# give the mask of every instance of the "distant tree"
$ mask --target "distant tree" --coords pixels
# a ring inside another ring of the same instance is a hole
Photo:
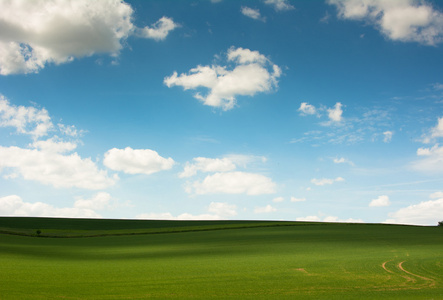
[[[438,222],[438,226],[443,226],[443,221],[439,221],[441,222]]]
[[[38,236],[40,236],[41,232],[41,230],[40,229],[36,230],[37,237]]]

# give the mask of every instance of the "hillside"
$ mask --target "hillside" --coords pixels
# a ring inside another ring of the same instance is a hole
[[[443,230],[439,227],[400,226],[376,224],[350,224],[255,222],[244,221],[192,222],[112,220],[87,220],[15,218],[0,218],[0,227],[33,232],[39,227],[43,231],[60,230],[68,234],[71,227],[73,232],[99,231],[111,234],[107,236],[67,238],[44,238],[6,234],[0,234],[0,299],[41,299],[54,298],[89,299],[277,299],[441,299],[443,292]],[[124,230],[128,235],[111,235],[116,232],[120,234]],[[152,232],[161,234],[149,234],[146,229],[157,230]],[[228,226],[238,226],[232,231]],[[129,235],[132,229],[137,235]],[[169,234],[172,227],[177,229]]]

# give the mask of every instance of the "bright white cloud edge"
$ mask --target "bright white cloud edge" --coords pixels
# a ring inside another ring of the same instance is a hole
[[[186,192],[197,195],[216,194],[239,194],[254,195],[271,194],[276,192],[276,185],[270,178],[260,174],[235,171],[237,172],[231,172],[217,173],[206,176],[203,180],[190,183],[186,186]]]
[[[236,104],[238,96],[253,96],[258,93],[265,92],[269,92],[278,87],[278,80],[282,72],[279,66],[275,65],[268,59],[257,51],[252,51],[248,49],[231,47],[228,51],[226,56],[229,63],[235,63],[234,68],[230,69],[226,66],[215,65],[207,66],[198,65],[187,73],[183,73],[179,75],[175,70],[171,76],[164,78],[164,84],[169,87],[180,86],[185,90],[205,89],[209,91],[203,96],[199,90],[194,95],[195,98],[203,102],[204,105],[221,108],[226,111],[234,108]]]
[[[112,170],[119,171],[129,174],[144,174],[149,175],[161,171],[171,169],[175,163],[173,159],[161,157],[156,151],[148,149],[133,149],[129,146],[124,149],[120,149],[114,148],[109,150],[105,153],[103,162],[105,166]]]
[[[143,28],[138,28],[132,23],[134,11],[131,6],[123,1],[115,0],[98,0],[94,1],[82,0],[51,1],[43,0],[25,1],[3,1],[0,13],[0,18],[8,34],[0,34],[0,75],[27,73],[36,73],[50,63],[57,64],[70,62],[77,58],[88,56],[99,53],[107,53],[117,57],[125,41],[131,35],[158,40],[163,40],[170,31],[178,27],[171,18],[163,17],[151,26]]]

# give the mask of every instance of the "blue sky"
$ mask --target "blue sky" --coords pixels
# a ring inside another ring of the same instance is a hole
[[[0,2],[0,202],[0,215],[68,217],[167,219],[246,219],[394,223],[432,225],[443,219],[443,105],[443,4],[438,1],[379,1],[375,0],[319,1],[215,1],[33,1],[32,5],[14,1]]]

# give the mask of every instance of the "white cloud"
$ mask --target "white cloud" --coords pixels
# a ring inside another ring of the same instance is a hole
[[[441,118],[438,118],[438,122],[436,126],[431,129],[431,136],[432,138],[443,137],[443,117],[439,117]]]
[[[340,182],[345,181],[344,178],[340,177],[338,177],[334,179],[321,178],[323,179],[317,179],[315,178],[311,180],[311,184],[312,183],[315,185],[320,186],[333,184],[335,182]]]
[[[341,157],[342,158],[334,158],[333,161],[334,163],[339,164],[346,163],[352,166],[356,165],[351,161],[345,158]]]
[[[210,91],[204,96],[199,92],[194,93],[194,97],[200,100],[206,105],[216,107],[220,107],[225,110],[230,110],[236,105],[236,96],[253,96],[257,93],[262,92],[267,92],[277,87],[278,82],[277,80],[281,74],[281,70],[277,65],[273,64],[263,55],[258,52],[247,49],[231,47],[228,51],[227,56],[228,62],[236,64],[231,71],[227,66],[211,65],[213,66],[198,66],[190,70],[188,74],[183,73],[179,75],[175,72],[169,77],[164,77],[164,82],[168,87],[177,86],[182,86],[185,90],[192,89],[205,88]]]
[[[419,204],[411,205],[407,207],[399,209],[399,210],[393,213],[389,214],[390,219],[389,219],[384,222],[389,223],[404,224],[421,225],[437,225],[437,221],[438,222],[443,220],[442,214],[443,210],[443,198],[438,199],[420,202]]]
[[[11,195],[4,197],[0,198],[0,215],[5,216],[22,216],[45,217],[56,217],[79,218],[101,218],[101,216],[91,209],[85,208],[69,207],[61,208],[57,208],[51,205],[45,203],[39,202],[29,203],[31,202],[24,202],[19,196],[15,195]]]
[[[373,142],[375,142],[380,134],[375,132],[383,132],[392,127],[390,112],[389,110],[373,109],[369,109],[360,117],[353,117],[343,118],[342,105],[335,104],[337,105],[333,108],[328,108],[322,105],[317,108],[317,115],[319,118],[322,114],[326,113],[336,120],[341,120],[338,122],[328,118],[330,120],[319,123],[322,127],[329,127],[322,130],[312,130],[305,132],[301,138],[294,139],[290,142],[296,143],[305,142],[310,142],[317,146],[321,144],[355,144],[369,139]]]
[[[277,211],[278,210],[270,205],[268,205],[264,207],[257,207],[254,209],[254,213],[258,214],[265,213],[269,213]]]
[[[346,161],[346,159],[342,157],[340,158],[334,158],[334,163],[339,164],[345,163]]]
[[[268,159],[264,156],[251,155],[237,154],[230,154],[225,156],[225,158],[229,159],[231,161],[237,166],[245,168],[251,164],[260,163],[266,163]]]
[[[284,198],[282,197],[277,197],[272,200],[274,203],[279,203],[284,201]]]
[[[298,112],[299,110],[301,115],[313,115],[317,113],[315,106],[311,105],[306,102],[302,102],[299,109],[298,108]]]
[[[160,40],[167,36],[168,32],[176,27],[172,20],[165,17],[161,18],[152,28],[148,27],[142,29],[136,28],[132,22],[133,18],[133,10],[129,4],[118,0],[98,0],[94,1],[82,0],[59,1],[53,0],[41,0],[25,1],[14,0],[10,1],[2,1],[0,5],[0,22],[4,30],[0,33],[0,74],[4,75],[20,73],[36,73],[48,63],[59,64],[69,62],[74,59],[92,55],[96,53],[107,53],[116,56],[123,47],[124,42],[131,34],[141,32],[144,37]]]
[[[334,107],[334,108],[327,109],[328,113],[328,116],[330,120],[335,122],[339,122],[342,120],[342,116],[343,110],[341,109],[342,105],[340,102],[337,102]]]
[[[77,144],[72,142],[65,142],[60,139],[56,136],[54,136],[49,139],[45,140],[41,140],[33,142],[33,143],[29,145],[34,148],[39,149],[44,152],[49,153],[61,153],[70,152],[74,150],[77,146]]]
[[[376,0],[328,0],[329,4],[335,5],[338,10],[338,16],[343,19],[360,20],[365,21],[373,25],[386,37],[392,40],[407,42],[416,42],[427,45],[434,45],[442,42],[443,32],[443,14],[424,1],[410,0],[398,0],[394,1]]]
[[[331,216],[321,217],[313,215],[313,216],[300,217],[296,218],[296,221],[315,222],[325,222],[344,223],[362,223],[363,221],[364,220],[358,219],[349,218],[347,219],[341,219],[335,216]]]
[[[166,38],[170,31],[174,30],[176,28],[180,26],[171,19],[173,18],[163,17],[161,18],[155,23],[150,27],[148,26],[136,30],[138,36],[144,37],[145,38],[149,38],[153,39],[157,41],[163,40]]]
[[[203,181],[196,181],[188,185],[186,189],[188,193],[194,193],[198,195],[209,194],[243,194],[252,195],[271,194],[275,192],[276,184],[269,178],[263,175],[259,174],[243,172],[226,172],[224,173],[216,173],[212,175],[208,175]]]
[[[18,133],[31,135],[34,138],[38,138],[45,135],[54,127],[51,121],[51,119],[46,109],[38,109],[34,107],[17,106],[11,105],[7,99],[2,95],[0,93],[0,127],[14,127]]]
[[[67,188],[74,187],[88,189],[103,189],[114,184],[119,177],[109,178],[106,171],[99,170],[96,164],[89,158],[83,159],[77,153],[65,154],[73,151],[77,146],[78,141],[65,141],[56,135],[44,140],[37,139],[57,130],[53,124],[49,115],[45,109],[38,109],[34,107],[17,106],[11,105],[5,97],[0,94],[0,127],[14,127],[18,133],[27,134],[33,138],[33,142],[29,145],[29,149],[14,146],[10,147],[0,147],[0,169],[11,169],[12,173],[4,175],[4,179],[14,179],[20,175],[26,180],[32,180],[59,188]],[[58,124],[61,133],[72,137],[79,135],[74,126],[66,126],[62,124]]]
[[[306,201],[306,198],[301,198],[291,197],[290,201],[293,202],[302,202]]]
[[[411,163],[411,167],[415,170],[426,173],[443,173],[443,147],[439,147],[439,143],[430,148],[420,148],[416,151],[418,156],[423,156],[424,158],[418,160]]]
[[[73,137],[77,137],[81,136],[84,132],[83,130],[77,130],[75,126],[73,125],[66,125],[59,123],[57,125],[59,129],[60,132],[65,135]]]
[[[265,22],[266,20],[266,18],[262,17],[259,10],[258,9],[254,9],[246,6],[242,6],[241,11],[242,14],[248,17],[253,19],[258,20]]]
[[[432,199],[441,198],[443,198],[443,192],[436,192],[430,195],[431,200]]]
[[[109,207],[110,205],[111,200],[111,196],[109,193],[103,192],[99,192],[90,199],[79,199],[75,201],[74,206],[76,208],[82,209],[99,210],[103,210]]]
[[[59,188],[66,188],[75,187],[94,190],[106,188],[115,184],[117,177],[112,178],[108,177],[107,172],[103,170],[99,170],[94,162],[89,158],[83,159],[76,153],[68,155],[63,155],[59,153],[43,151],[35,149],[25,149],[13,146],[11,147],[4,147],[0,146],[0,168],[12,168],[18,171],[22,175],[25,180],[32,180]]]
[[[184,213],[179,215],[175,217],[169,212],[165,213],[146,213],[137,215],[136,218],[141,219],[146,219],[169,220],[220,220],[237,215],[236,206],[227,203],[217,202],[211,202],[207,210],[211,214],[207,214],[193,215],[188,213]]]
[[[265,0],[264,3],[270,5],[274,6],[274,9],[277,11],[286,11],[294,9],[295,7],[290,4],[288,0]]]
[[[208,212],[214,213],[216,215],[223,217],[228,217],[237,215],[237,213],[236,209],[237,209],[236,205],[228,204],[230,203],[216,202],[211,202],[208,208]]]
[[[389,206],[390,204],[389,197],[385,195],[382,195],[377,198],[372,200],[369,205],[371,207],[382,207]]]
[[[193,159],[194,163],[187,162],[182,173],[178,174],[181,178],[194,176],[198,171],[205,172],[225,172],[234,170],[236,168],[236,164],[230,159],[225,157],[220,159],[218,158],[215,159],[202,157],[198,157]]]
[[[0,73],[4,75],[16,73],[30,73],[37,72],[47,63],[54,63],[58,64],[71,61],[75,57],[89,56],[95,53],[117,53],[122,48],[121,40],[127,38],[133,29],[131,18],[133,11],[129,4],[119,1],[83,1],[79,0],[71,1],[55,1],[37,0],[32,2],[14,1],[2,2],[0,19],[7,30],[0,36]]]
[[[307,216],[305,217],[298,217],[297,216],[296,221],[315,222],[320,222],[321,220],[321,218],[317,216]]]
[[[206,173],[211,172],[226,172],[235,170],[238,166],[245,167],[252,163],[259,161],[263,163],[267,161],[266,157],[260,156],[249,155],[235,154],[230,154],[232,155],[227,155],[222,158],[212,158],[198,157],[193,159],[193,163],[186,162],[183,172],[179,173],[179,177],[182,178],[190,177],[196,175],[198,171]]]
[[[177,216],[173,216],[171,213],[167,212],[168,213],[146,213],[140,214],[135,217],[137,219],[163,220],[221,220],[221,217],[217,215],[210,214],[206,214],[194,215],[188,213],[184,213]]]
[[[438,118],[437,124],[429,130],[429,133],[423,136],[423,140],[422,141],[423,143],[428,144],[432,142],[435,142],[436,139],[439,138],[443,137],[443,117],[439,117],[441,118]]]
[[[383,141],[386,143],[392,142],[391,141],[393,136],[393,132],[391,131],[385,131],[384,133],[383,131],[384,139]]]
[[[175,163],[172,158],[163,158],[155,151],[148,149],[134,149],[127,147],[124,149],[120,149],[114,148],[106,152],[103,161],[105,166],[113,170],[120,171],[129,174],[145,174],[149,175],[164,170],[171,169]]]

